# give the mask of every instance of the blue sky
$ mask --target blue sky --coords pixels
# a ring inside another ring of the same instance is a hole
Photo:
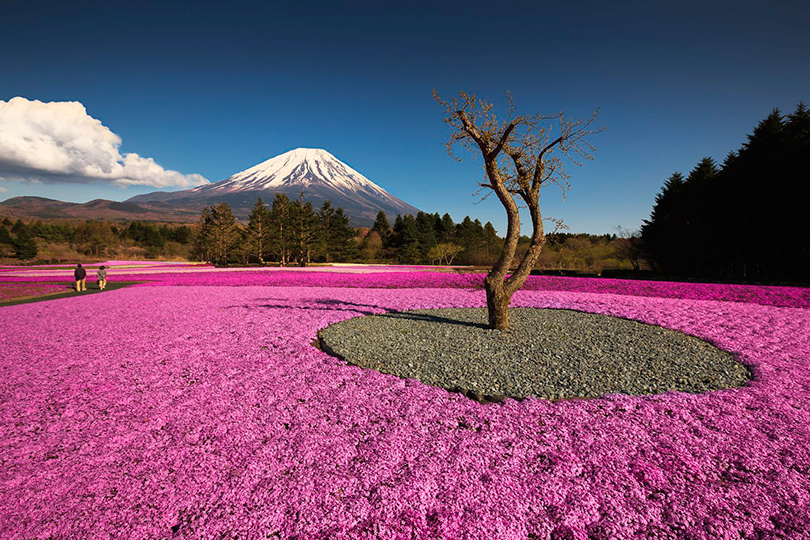
[[[688,172],[704,155],[721,161],[774,106],[789,113],[800,100],[810,100],[810,11],[805,2],[662,3],[638,2],[521,3],[431,2],[387,6],[377,2],[347,4],[310,2],[280,6],[275,3],[137,3],[125,8],[109,3],[26,2],[5,3],[0,23],[0,100],[77,101],[121,139],[120,153],[132,152],[185,175],[196,173],[214,182],[297,146],[324,148],[397,196],[427,212],[449,212],[458,221],[467,214],[505,230],[504,212],[495,199],[478,204],[472,194],[483,174],[480,161],[467,154],[459,164],[447,156],[444,145],[449,133],[430,91],[449,97],[463,89],[503,105],[507,89],[512,93],[519,113],[565,113],[581,117],[600,107],[599,123],[607,129],[592,139],[597,149],[594,161],[570,170],[572,187],[564,203],[553,187],[543,194],[544,214],[564,219],[573,232],[611,233],[619,226],[635,230],[649,214],[656,193],[672,171]],[[40,183],[0,180],[0,200],[24,194],[81,202],[96,198],[121,200],[156,188],[147,186],[118,187],[105,180],[85,183]]]

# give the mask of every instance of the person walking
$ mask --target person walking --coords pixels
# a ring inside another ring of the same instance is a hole
[[[74,272],[75,286],[77,292],[86,290],[86,282],[85,284],[86,276],[86,271],[79,262]]]
[[[107,271],[103,265],[101,265],[97,273],[97,276],[99,289],[103,291],[105,289],[107,281]]]

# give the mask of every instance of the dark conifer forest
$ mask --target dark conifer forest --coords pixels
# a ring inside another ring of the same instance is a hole
[[[668,179],[657,197],[650,217],[643,225],[641,233],[647,256],[657,273],[662,276],[727,281],[752,281],[772,283],[810,282],[810,127],[810,112],[801,102],[793,113],[786,116],[776,109],[758,124],[739,150],[728,155],[721,165],[708,157],[701,160],[686,177],[677,172]]]

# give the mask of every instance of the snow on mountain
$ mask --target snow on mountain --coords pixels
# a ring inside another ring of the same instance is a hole
[[[212,191],[239,191],[287,188],[297,186],[305,188],[315,185],[324,185],[343,192],[365,192],[369,194],[386,198],[391,197],[386,191],[323,149],[297,148],[270,159],[234,175],[224,181],[206,186]]]
[[[384,210],[391,218],[397,214],[416,214],[417,209],[394,196],[325,150],[308,148],[297,148],[267,160],[234,175],[225,180],[191,189],[172,193],[160,192],[132,197],[129,201],[138,203],[155,202],[177,206],[183,203],[208,204],[219,202],[229,202],[238,216],[253,205],[257,195],[269,203],[273,193],[283,193],[296,199],[301,193],[316,206],[327,200],[345,209],[347,214],[358,224],[370,223],[379,210]]]

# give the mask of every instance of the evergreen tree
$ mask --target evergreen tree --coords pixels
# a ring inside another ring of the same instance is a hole
[[[2,244],[13,245],[13,241],[11,236],[8,230],[4,227],[0,227],[0,244]]]
[[[326,262],[332,262],[334,255],[334,251],[331,245],[334,233],[333,232],[336,210],[327,199],[323,204],[318,213],[318,250]]]
[[[211,224],[212,226],[211,211],[211,207],[205,207],[201,214],[195,229],[193,237],[193,244],[192,255],[202,261],[212,261],[213,246]]]
[[[419,262],[422,256],[418,240],[419,236],[416,225],[416,218],[409,214],[404,216],[398,216],[395,222],[393,233],[393,245],[397,251],[397,257],[400,262],[411,264]]]
[[[437,237],[440,242],[445,243],[452,243],[456,238],[456,226],[448,212],[441,217],[437,232]]]
[[[131,222],[121,233],[122,237],[131,239],[141,246],[145,247],[147,257],[158,257],[164,249],[166,241],[161,232],[161,229],[154,225],[145,223],[135,222]],[[112,231],[114,236],[116,231]]]
[[[726,239],[716,251],[718,258],[714,274],[742,279],[774,279],[789,265],[789,257],[779,245],[779,240],[772,238],[761,229],[764,223],[768,229],[785,230],[787,212],[791,211],[789,176],[785,170],[792,158],[785,142],[785,123],[780,111],[775,109],[756,126],[738,152],[738,158],[722,173],[718,191],[728,195],[724,200],[715,200],[717,230],[714,236]]]
[[[660,193],[656,196],[655,203],[649,220],[645,220],[641,230],[644,243],[649,251],[649,257],[661,272],[668,273],[674,273],[682,252],[683,238],[683,231],[685,227],[685,219],[682,213],[681,203],[685,182],[683,175],[679,172],[674,172],[665,183]]]
[[[338,208],[333,218],[332,223],[329,242],[335,261],[342,262],[346,262],[355,259],[358,254],[358,248],[355,239],[356,231],[350,224],[349,218],[344,212],[342,208]]]
[[[717,225],[713,212],[717,197],[715,193],[716,185],[715,181],[719,171],[718,167],[712,158],[706,157],[699,162],[686,179],[680,205],[680,211],[684,221],[682,235],[681,255],[678,262],[679,274],[701,277],[706,275],[713,264],[713,236],[712,231]]]
[[[431,248],[437,245],[435,233],[435,224],[434,217],[430,214],[419,211],[415,219],[416,237],[420,262],[428,262],[428,254]]]
[[[404,226],[404,219],[402,215],[398,214],[395,219],[393,226],[390,240],[390,244],[393,249],[398,250]]]
[[[461,223],[457,225],[456,232],[456,237],[458,245],[462,246],[463,250],[459,257],[461,262],[468,264],[475,264],[481,262],[482,249],[484,242],[484,230],[482,225],[479,220],[472,220],[469,216],[465,216]]]
[[[16,257],[24,261],[29,261],[35,258],[38,253],[38,248],[34,238],[29,231],[22,229],[13,242],[13,245]]]
[[[787,156],[784,162],[785,192],[782,199],[785,204],[783,211],[785,231],[791,231],[791,234],[782,234],[778,248],[787,260],[781,263],[793,270],[785,273],[788,279],[800,280],[810,283],[810,241],[810,218],[807,211],[807,205],[810,200],[810,112],[804,102],[800,102],[794,112],[788,116],[786,126]],[[805,240],[798,242],[792,241],[791,237]]]
[[[204,208],[198,227],[198,232],[195,244],[195,250],[203,259],[219,265],[227,264],[230,257],[235,256],[240,241],[240,232],[230,206],[226,203],[222,203]]]
[[[685,182],[687,186],[692,185],[704,185],[714,179],[717,175],[719,171],[715,161],[710,157],[704,157],[690,173]]]
[[[291,213],[291,203],[288,197],[283,194],[277,193],[271,206],[270,211],[270,224],[272,231],[270,238],[270,247],[271,251],[282,266],[286,266],[290,261],[290,253],[292,241]]]
[[[187,244],[191,241],[192,235],[191,229],[188,226],[182,225],[175,227],[171,227],[165,226],[161,228],[161,234],[167,241],[176,242],[180,244]]]
[[[486,264],[491,264],[501,251],[502,247],[502,241],[500,237],[499,238],[493,225],[488,221],[484,226],[484,230],[483,239],[486,258]]]
[[[291,259],[295,261],[301,266],[307,266],[311,261],[312,252],[317,244],[318,238],[318,218],[312,207],[312,203],[304,201],[304,194],[302,193],[299,199],[293,202],[290,206],[290,221]]]
[[[391,245],[395,248],[399,248],[403,227],[404,229],[404,217],[399,213],[395,219],[394,225],[392,229],[391,240]]]
[[[763,154],[777,149],[782,141],[783,130],[785,126],[783,116],[778,108],[774,108],[771,113],[756,126],[751,134],[747,136],[747,141],[743,146],[740,153],[751,153],[751,152]]]
[[[265,264],[264,257],[267,254],[270,241],[271,221],[271,213],[260,197],[258,197],[249,217],[245,240],[246,242],[248,255],[256,257],[260,264]]]
[[[800,102],[797,106],[796,110],[788,116],[787,121],[785,126],[787,138],[790,143],[802,147],[806,147],[810,141],[810,112],[804,102]],[[804,157],[807,158],[806,154]]]
[[[372,231],[376,231],[379,235],[384,245],[389,243],[392,232],[387,215],[381,209],[377,215],[374,223],[371,229]]]

